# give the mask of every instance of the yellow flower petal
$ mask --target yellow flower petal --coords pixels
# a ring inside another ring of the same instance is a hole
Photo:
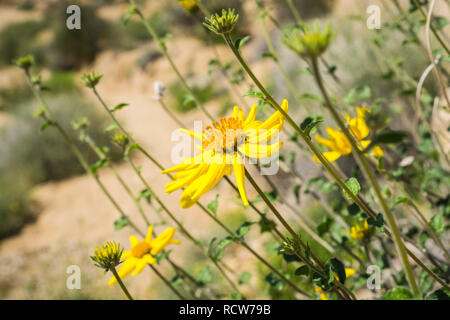
[[[245,184],[245,168],[243,164],[235,163],[233,163],[233,167],[235,175],[237,186],[242,200],[245,206],[248,206],[249,204],[246,193]]]

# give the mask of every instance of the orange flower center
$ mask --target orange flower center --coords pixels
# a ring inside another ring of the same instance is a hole
[[[147,242],[143,241],[144,242],[141,242],[132,248],[132,250],[131,250],[134,257],[138,257],[139,258],[141,257],[150,251],[150,246]]]
[[[214,121],[211,125],[206,127],[203,131],[203,139],[202,143],[204,148],[208,147],[212,148],[217,151],[231,152],[236,152],[238,145],[244,142],[245,138],[245,134],[243,128],[243,121],[231,117],[229,118],[220,118],[219,121]]]

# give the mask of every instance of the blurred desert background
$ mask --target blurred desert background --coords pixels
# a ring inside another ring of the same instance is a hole
[[[131,106],[116,114],[138,142],[153,153],[164,166],[171,167],[171,134],[178,127],[153,98],[155,81],[163,82],[168,92],[165,102],[180,118],[187,128],[192,128],[194,120],[206,120],[203,114],[183,102],[184,93],[169,65],[140,24],[134,18],[124,27],[122,18],[128,9],[128,2],[111,0],[73,1],[25,1],[1,0],[0,5],[0,161],[0,299],[110,299],[124,298],[119,288],[106,286],[109,277],[93,265],[89,257],[96,246],[107,240],[115,240],[127,247],[131,229],[114,230],[114,222],[119,215],[91,177],[85,174],[65,145],[52,129],[39,133],[40,120],[33,118],[33,112],[39,105],[28,88],[22,70],[10,64],[13,59],[29,53],[34,54],[45,83],[51,90],[44,94],[63,124],[76,139],[78,134],[70,129],[70,121],[86,114],[91,120],[90,132],[100,144],[115,148],[111,141],[101,133],[111,123],[90,91],[83,87],[80,77],[84,72],[96,71],[104,75],[97,89],[108,104],[113,105],[124,102]],[[212,114],[226,114],[234,104],[250,104],[255,101],[242,95],[251,87],[243,85],[231,92],[220,71],[207,63],[215,57],[214,50],[218,50],[221,60],[231,62],[230,73],[234,75],[235,61],[219,39],[214,44],[197,21],[203,16],[198,11],[191,16],[174,0],[161,1],[140,1],[144,12],[161,36],[169,33],[173,35],[167,42],[167,47],[175,62]],[[362,14],[361,9],[379,1],[324,0],[297,0],[297,4],[304,19],[329,19],[338,30],[338,38],[326,56],[341,66],[336,73],[347,85],[365,78],[369,84],[371,75],[377,72],[375,64],[366,62],[370,57],[370,49],[365,44],[361,25],[350,23],[352,15]],[[257,17],[255,2],[250,0],[208,1],[204,3],[212,10],[224,7],[235,7],[241,16],[239,33],[252,36],[242,52],[255,71],[275,92],[278,99],[289,97],[289,92],[280,81],[281,77],[274,64],[260,57],[267,49]],[[214,236],[223,237],[224,233],[196,208],[184,210],[179,207],[179,193],[164,194],[164,185],[170,180],[143,157],[136,155],[135,160],[142,168],[142,173],[162,199],[195,235],[207,242]],[[234,230],[245,220],[257,221],[257,216],[245,210],[226,184],[222,183],[202,199],[207,204],[219,194],[219,214]],[[137,298],[156,299],[174,297],[151,272],[145,272],[139,277],[127,277],[126,284]],[[233,244],[226,251],[224,260],[237,278],[242,272],[267,273],[266,269],[242,248]],[[197,275],[204,266],[203,256],[178,232],[182,246],[174,246],[170,258]],[[130,199],[107,169],[100,169],[101,179],[133,220],[142,225],[142,220]],[[314,85],[298,73],[303,64],[276,40],[282,63],[303,92],[316,92]],[[281,263],[275,251],[270,249],[270,236],[260,234],[255,226],[248,237],[249,244],[275,263]],[[81,5],[81,30],[71,31],[65,27],[66,7],[71,4]],[[302,213],[318,221],[322,215],[320,206],[308,194],[303,194],[299,206]],[[127,164],[118,161],[113,165],[137,194],[144,188]],[[293,24],[294,18],[283,0],[266,1],[280,21]],[[266,283],[254,276],[242,291],[253,298],[265,298]],[[72,264],[81,268],[81,290],[66,289],[67,268]],[[292,166],[306,177],[317,175],[319,169],[297,157]],[[408,70],[420,70],[425,64],[425,57],[416,57],[414,47],[410,53],[411,61],[406,62]],[[145,211],[151,221],[157,221],[157,231],[170,221],[161,221],[161,215],[143,201]],[[408,114],[399,112],[397,124],[401,128],[410,126]],[[276,180],[282,185],[293,184],[281,171]],[[280,32],[268,23],[270,36],[277,40]],[[388,91],[392,88],[374,87],[374,92]],[[294,193],[285,195],[295,203]],[[87,146],[79,145],[89,154]],[[382,11],[382,18],[390,13]],[[96,161],[92,153],[89,161]],[[172,272],[166,267],[168,278]]]

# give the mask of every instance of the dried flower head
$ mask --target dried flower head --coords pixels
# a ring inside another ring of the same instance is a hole
[[[159,81],[155,81],[154,84],[154,94],[153,99],[158,100],[162,99],[166,91],[166,89],[163,83]]]
[[[218,13],[213,14],[210,18],[205,18],[205,22],[202,24],[210,30],[214,32],[219,35],[231,33],[235,26],[238,20],[239,16],[238,14],[235,14],[235,9],[229,9],[227,10],[223,9],[220,17]]]
[[[302,27],[295,26],[286,28],[283,33],[282,42],[289,48],[304,58],[315,58],[321,55],[328,47],[331,42],[334,38],[335,34],[330,23],[322,31],[318,23],[316,23],[312,26],[306,25]]]

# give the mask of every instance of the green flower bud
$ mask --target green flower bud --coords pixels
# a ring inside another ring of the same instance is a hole
[[[120,259],[123,251],[120,247],[120,245],[113,241],[114,242],[108,242],[100,247],[96,247],[94,251],[94,256],[91,256],[91,259],[95,262],[95,266],[105,269],[107,271],[115,267],[121,263]]]
[[[26,71],[30,70],[28,69],[35,64],[35,60],[33,55],[26,55],[28,56],[21,57],[15,60],[14,63],[19,67]]]
[[[335,37],[335,33],[333,32],[331,24],[328,24],[323,31],[317,22],[312,26],[304,25],[303,29],[297,26],[293,27],[289,27],[284,30],[282,38],[282,42],[289,48],[304,58],[316,58],[325,52],[329,45]]]
[[[238,20],[239,16],[238,14],[235,14],[235,9],[229,9],[227,10],[223,9],[220,17],[218,13],[213,14],[210,18],[205,18],[205,22],[202,24],[210,30],[214,32],[219,35],[231,33],[235,26]]]
[[[84,74],[83,74],[81,78],[84,83],[85,86],[89,88],[95,88],[95,87],[99,82],[103,76],[103,75],[100,74],[96,72],[90,72],[92,73]]]

